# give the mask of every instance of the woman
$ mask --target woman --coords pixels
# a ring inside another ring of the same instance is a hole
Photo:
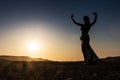
[[[91,23],[90,24],[89,17],[88,16],[84,16],[83,18],[84,22],[84,24],[76,22],[74,19],[74,15],[72,13],[71,17],[72,21],[77,25],[80,26],[82,33],[81,37],[80,38],[82,42],[82,46],[81,44],[83,54],[85,61],[86,64],[96,64],[94,63],[98,62],[99,59],[91,47],[89,43],[90,40],[89,35],[88,33],[91,28],[96,22],[97,18],[97,14],[95,12],[93,13],[95,16],[95,18],[93,22]]]

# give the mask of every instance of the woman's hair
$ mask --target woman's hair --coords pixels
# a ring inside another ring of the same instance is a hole
[[[83,19],[84,19],[84,23],[91,23],[89,21],[89,17],[88,16],[84,16]]]

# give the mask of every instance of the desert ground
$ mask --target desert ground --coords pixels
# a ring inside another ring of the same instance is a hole
[[[45,60],[41,61],[21,61],[9,60],[5,58],[0,59],[0,80],[120,80],[120,57],[110,57],[102,59],[101,60],[98,64],[94,65],[85,65],[83,61],[73,62],[61,62]]]

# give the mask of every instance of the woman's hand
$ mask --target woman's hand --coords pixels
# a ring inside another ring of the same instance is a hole
[[[96,16],[98,14],[95,12],[92,13]]]
[[[73,13],[71,16],[71,19],[73,19],[74,15]]]

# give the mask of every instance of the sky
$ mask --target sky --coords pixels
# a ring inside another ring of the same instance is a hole
[[[89,33],[90,35],[90,43],[92,47],[96,53],[100,58],[103,58],[113,56],[120,56],[120,4],[119,6],[120,0],[0,0],[0,55],[7,55],[22,56],[26,56],[38,58],[42,58],[51,60],[60,61],[78,61],[83,60],[83,57],[81,49],[81,43],[80,39],[81,33],[79,26],[75,25],[70,18],[71,14],[74,14],[77,22],[83,23],[83,16],[89,16],[91,23],[94,19],[93,11],[94,12],[98,13],[98,17],[97,21],[90,31]],[[34,48],[28,48],[30,47],[32,43]],[[38,49],[33,50],[36,46]]]

